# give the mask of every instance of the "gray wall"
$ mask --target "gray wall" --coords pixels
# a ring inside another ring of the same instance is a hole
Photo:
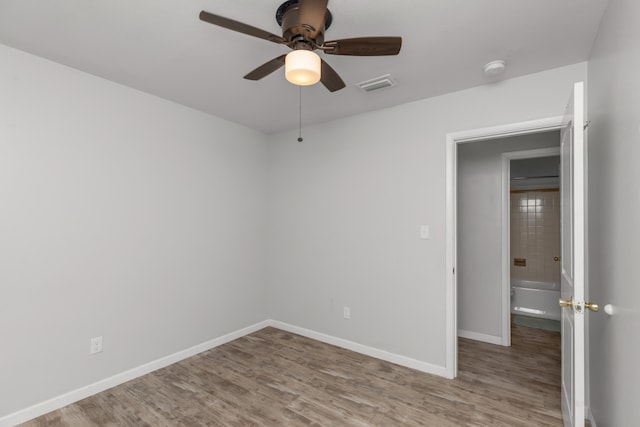
[[[270,137],[269,164],[269,256],[268,261],[272,318],[295,325],[416,359],[440,367],[445,367],[445,298],[446,292],[445,251],[445,137],[451,132],[562,115],[574,82],[585,80],[586,67],[584,63],[424,100],[303,129],[304,143],[296,143],[295,131]],[[419,224],[430,225],[432,238],[428,240],[419,240]],[[342,319],[342,306],[351,307],[351,320]]]
[[[592,122],[588,129],[589,183],[589,298],[602,305],[612,303],[618,312],[610,318],[603,313],[589,314],[590,330],[590,382],[592,411],[599,427],[637,425],[640,415],[640,367],[640,276],[638,266],[640,227],[638,222],[640,207],[640,169],[638,165],[640,153],[640,4],[637,0],[612,0],[602,21],[589,64],[589,118]]]
[[[511,177],[530,177],[553,176],[559,176],[560,156],[553,156],[551,157],[545,157],[535,158],[516,160],[512,160],[510,169]]]
[[[268,318],[279,320],[440,366],[445,364],[445,133],[561,115],[573,82],[586,79],[586,62],[386,109],[304,129],[305,143],[297,144],[295,131],[268,137],[242,127],[0,45],[0,199],[0,286],[0,416]],[[89,336],[104,335],[105,351],[97,356],[88,356]],[[418,239],[419,224],[431,225],[431,240]],[[352,308],[351,320],[341,318],[345,304]]]
[[[511,179],[510,184],[512,190],[521,189],[560,188],[560,156],[547,157],[516,160],[511,161]],[[526,179],[512,179],[517,177],[530,177]]]
[[[458,244],[457,248],[458,294],[458,330],[502,338],[501,312],[502,306],[502,153],[559,146],[560,141],[559,131],[541,133],[458,145]]]
[[[267,317],[265,302],[265,183],[266,148],[263,135],[240,126],[0,45],[0,294],[0,417],[129,369],[261,321]],[[100,335],[104,337],[104,353],[89,355],[89,338]]]

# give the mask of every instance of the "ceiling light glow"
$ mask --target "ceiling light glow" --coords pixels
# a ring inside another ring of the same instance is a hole
[[[318,82],[321,76],[321,59],[317,54],[310,50],[303,50],[295,50],[286,55],[285,62],[285,76],[288,81],[294,85],[305,86],[312,85]]]

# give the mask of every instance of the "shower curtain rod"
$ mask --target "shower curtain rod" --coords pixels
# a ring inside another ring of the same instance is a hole
[[[526,177],[528,176],[520,177],[512,177],[511,180],[521,180],[532,179],[551,178],[559,178],[559,175],[549,175],[545,176],[534,176]]]

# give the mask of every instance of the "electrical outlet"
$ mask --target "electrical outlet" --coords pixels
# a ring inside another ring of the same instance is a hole
[[[344,307],[343,310],[343,317],[346,319],[350,319],[350,308],[348,307]]]
[[[91,338],[90,343],[90,354],[95,354],[103,351],[103,347],[102,336],[97,337]]]

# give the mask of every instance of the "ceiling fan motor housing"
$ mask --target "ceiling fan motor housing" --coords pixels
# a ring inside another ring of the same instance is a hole
[[[315,50],[318,46],[322,46],[324,42],[324,34],[326,29],[328,29],[332,21],[332,17],[331,13],[327,8],[323,28],[315,29],[306,24],[300,22],[300,9],[298,0],[289,0],[280,5],[276,13],[276,20],[282,29],[282,37],[295,45],[290,47],[295,49],[302,48],[303,43],[307,44],[311,50]],[[318,33],[314,40],[308,36],[316,30]]]

